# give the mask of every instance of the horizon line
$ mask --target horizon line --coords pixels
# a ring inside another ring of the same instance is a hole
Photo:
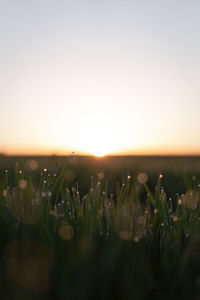
[[[116,154],[109,154],[101,156],[97,156],[92,154],[75,153],[74,156],[75,157],[88,157],[100,159],[114,157],[200,157],[200,153],[168,153],[170,154],[164,153],[159,153],[161,154],[155,153],[148,153],[150,154],[145,153],[141,154],[129,154],[131,153],[125,154],[120,153]],[[55,154],[57,153],[52,154],[48,154],[40,153],[42,154],[36,153],[38,154],[31,153],[33,154],[28,154],[12,153],[14,154],[8,153],[0,153],[0,158],[3,157],[71,157],[73,156],[72,152],[71,154]]]

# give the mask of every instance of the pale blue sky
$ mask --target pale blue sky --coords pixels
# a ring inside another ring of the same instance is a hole
[[[143,1],[125,0],[78,1],[60,0],[51,1],[41,0],[8,0],[0,2],[0,80],[1,84],[0,95],[0,152],[29,154],[38,152],[58,153],[72,151],[100,154],[127,151],[134,153],[200,153],[200,38],[200,1],[172,0]]]

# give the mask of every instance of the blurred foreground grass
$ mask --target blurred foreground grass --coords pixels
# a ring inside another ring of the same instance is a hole
[[[72,157],[68,158],[11,158],[1,157],[0,162],[0,266],[0,296],[4,299],[81,299],[200,299],[200,180],[198,175],[200,158],[146,158],[136,161],[132,158],[109,158],[101,159]]]

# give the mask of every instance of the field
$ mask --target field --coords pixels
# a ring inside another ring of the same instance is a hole
[[[75,156],[65,157],[9,157],[1,155],[0,160],[0,250],[0,294],[3,299],[22,299],[30,300],[53,299],[87,300],[94,299],[104,300],[111,299],[200,299],[200,157],[108,157],[100,158]]]

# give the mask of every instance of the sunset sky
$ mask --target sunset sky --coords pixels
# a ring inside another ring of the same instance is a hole
[[[200,4],[200,0],[174,0],[89,0],[8,0],[0,2],[0,37],[1,41],[0,54],[0,152],[12,154],[67,154],[74,150],[77,154],[88,153],[98,155],[118,153],[129,154],[200,154]]]

